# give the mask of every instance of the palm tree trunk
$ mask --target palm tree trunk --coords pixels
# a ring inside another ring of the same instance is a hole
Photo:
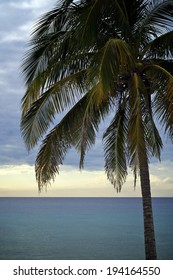
[[[153,260],[157,259],[156,248],[155,238],[154,227],[153,217],[152,204],[151,194],[150,187],[149,168],[147,158],[146,158],[141,161],[140,166],[140,175],[141,187],[143,206],[144,226],[145,249],[145,255],[147,260]]]

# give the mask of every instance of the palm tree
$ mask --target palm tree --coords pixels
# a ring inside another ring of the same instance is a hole
[[[26,54],[22,67],[26,83],[26,92],[22,100],[21,131],[28,150],[33,148],[45,134],[49,130],[43,141],[35,162],[36,177],[40,191],[55,177],[69,149],[74,146],[80,155],[80,168],[83,168],[86,152],[94,145],[100,123],[111,113],[112,119],[103,136],[105,159],[105,170],[108,178],[119,193],[126,179],[128,166],[133,169],[135,182],[138,174],[140,175],[144,220],[144,230],[146,259],[156,259],[156,250],[150,186],[149,167],[150,158],[154,156],[160,159],[161,150],[163,145],[157,126],[159,122],[167,135],[172,139],[173,133],[173,29],[173,1],[161,0],[156,1],[136,0],[129,1],[121,0],[82,0],[78,1],[64,0],[52,10],[41,17],[37,23],[30,42],[31,46]],[[61,119],[56,125],[56,115],[64,113]],[[50,126],[53,122],[54,126],[50,131]]]

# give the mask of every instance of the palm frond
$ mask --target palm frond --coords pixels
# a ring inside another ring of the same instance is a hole
[[[127,33],[131,35],[131,31],[128,19],[123,5],[124,1],[115,1],[107,0],[106,2],[103,0],[98,0],[94,1],[89,1],[80,9],[78,9],[78,23],[76,31],[76,35],[81,38],[80,45],[82,47],[91,46],[100,46],[99,42],[100,42],[101,37],[106,39],[111,37],[116,38],[120,36],[120,32],[122,37],[127,37]],[[106,33],[110,33],[108,38],[106,34]],[[104,31],[106,26],[107,32]]]
[[[148,45],[149,49],[149,56],[151,56],[153,58],[158,58],[163,59],[167,58],[168,59],[173,56],[173,47],[172,49],[173,43],[173,31],[170,31],[158,37],[154,40]]]
[[[51,34],[46,35],[42,38],[35,42],[35,41],[31,42],[32,47],[28,51],[25,56],[23,60],[22,69],[25,76],[26,86],[28,87],[35,80],[40,76],[41,76],[40,82],[45,82],[40,84],[40,88],[44,88],[45,83],[46,86],[56,82],[58,80],[64,78],[73,73],[77,72],[86,67],[89,58],[92,52],[87,52],[74,51],[72,42],[71,33],[65,32],[61,32],[61,34]]]
[[[173,4],[172,0],[161,0],[157,1],[152,1],[152,3],[150,6],[151,11],[149,17],[149,19],[150,25],[157,26],[164,30],[168,30],[166,31],[172,30],[172,20]]]
[[[26,53],[23,59],[23,61],[21,67],[25,77],[26,85],[28,86],[39,74],[44,72],[47,68],[48,66],[48,62],[50,62],[53,54],[55,50],[55,44],[58,40],[64,36],[64,32],[62,32],[58,34],[49,34],[37,39],[34,39],[30,40],[30,47],[28,51]],[[56,45],[56,50],[60,44],[60,43]]]
[[[162,34],[167,30],[171,31],[172,27],[172,17],[173,5],[172,1],[150,1],[146,7],[146,11],[145,16],[142,21],[139,28],[139,31],[144,38],[145,34],[151,34],[150,39],[155,38]]]
[[[139,1],[119,1],[121,6],[125,7],[124,8],[123,10],[126,12],[124,12],[126,16],[126,17],[128,20],[132,35],[134,36],[138,28],[139,30],[139,26],[141,26],[141,21],[142,23],[143,18],[145,18],[146,14],[146,8],[148,4],[147,1],[141,0],[137,0]],[[126,38],[125,38],[126,40],[128,39]],[[132,39],[131,37],[130,39]]]
[[[103,136],[105,156],[105,169],[107,176],[107,177],[117,190],[119,193],[121,190],[121,188],[126,179],[127,174],[126,153],[127,149],[127,145],[128,119],[126,115],[125,105],[123,101],[122,100],[122,104],[120,104],[116,114]]]
[[[165,86],[164,90],[156,93],[153,100],[153,108],[162,126],[165,130],[165,132],[173,142],[173,77],[168,80],[166,85]]]
[[[33,38],[37,38],[37,39],[47,34],[55,32],[64,30],[64,25],[69,21],[67,20],[71,5],[73,1],[74,0],[66,0],[62,1],[58,1],[56,5],[53,9],[46,13],[41,16],[34,25],[32,34]]]
[[[85,91],[83,84],[83,78],[85,71],[80,72],[75,74],[67,78],[61,80],[52,86],[52,87],[42,94],[40,98],[32,104],[31,103],[30,107],[28,111],[28,100],[31,96],[30,91],[26,93],[26,96],[24,100],[23,107],[23,115],[21,121],[21,129],[24,140],[28,149],[32,148],[37,144],[39,140],[47,130],[50,124],[55,118],[56,114],[61,113],[65,110],[71,107],[81,98]]]
[[[71,145],[71,139],[69,134],[69,138],[67,134],[66,133],[66,137],[64,137],[64,131],[66,131],[66,127],[65,129],[62,125],[57,125],[47,136],[44,140],[36,159],[35,166],[36,177],[38,184],[39,191],[41,191],[43,187],[47,186],[51,181],[52,180],[54,181],[56,174],[59,173],[59,166],[63,164],[64,159],[67,152],[70,149]]]
[[[155,64],[154,62],[152,65],[152,62],[149,66],[148,64],[144,70],[144,71],[150,82],[150,93],[152,94],[157,93],[161,93],[165,90],[166,84],[167,86],[168,81],[172,79],[172,76],[170,72],[164,67],[163,67],[161,63]]]
[[[142,103],[142,119],[144,126],[144,133],[146,149],[148,154],[148,158],[152,157],[153,156],[157,157],[160,161],[161,150],[163,146],[163,143],[158,130],[155,123],[153,111],[153,106],[151,96],[149,91],[147,95],[147,90],[143,93],[143,91],[141,95]]]
[[[136,173],[139,167],[139,156],[141,163],[145,157],[145,152],[149,161],[151,156],[155,156],[160,159],[160,155],[163,145],[162,140],[158,131],[156,127],[155,122],[153,118],[151,94],[148,91],[140,77],[136,73],[131,81],[130,92],[130,113],[129,140],[130,164],[131,165],[136,177]]]
[[[158,130],[156,126],[152,116],[151,117],[151,113],[150,115],[145,117],[144,121],[145,125],[145,136],[146,144],[148,147],[148,151],[149,149],[151,154],[148,156],[156,156],[160,161],[161,152],[162,146],[163,148],[163,143]]]
[[[87,101],[87,96],[85,95],[81,100],[77,102],[74,106],[62,119],[51,131],[45,138],[42,145],[37,157],[35,165],[36,173],[36,177],[38,184],[40,190],[52,180],[54,180],[56,174],[59,170],[59,165],[63,164],[63,161],[65,157],[66,153],[70,147],[75,145],[78,140],[78,136],[80,132],[80,129],[83,117],[83,112],[85,109]]]
[[[120,39],[110,39],[100,51],[95,55],[94,55],[92,60],[91,61],[91,65],[87,72],[87,81],[93,83],[97,83],[98,81],[102,83],[104,93],[105,92],[109,92],[118,80],[121,71],[123,72],[127,72],[130,67],[133,68],[135,64],[134,63],[133,57],[128,45],[126,42]]]
[[[34,75],[36,75],[29,83],[27,87],[27,91],[22,99],[22,114],[26,112],[30,107],[40,96],[42,94],[47,90],[53,87],[54,84],[60,84],[62,79],[62,84],[67,80],[72,80],[73,76],[76,77],[75,81],[79,80],[79,84],[81,84],[80,80],[82,75],[79,73],[83,73],[86,68],[92,54],[90,53],[70,54],[66,54],[65,58],[60,59],[58,58],[60,55],[59,50],[56,54],[56,52],[48,59],[48,65],[45,66],[45,69],[41,69],[42,66],[36,66],[36,70],[33,64],[33,71],[36,71]],[[85,75],[83,74],[83,78]]]
[[[142,118],[143,113],[142,110],[143,104],[141,96],[142,94],[145,90],[143,83],[140,77],[137,73],[134,73],[131,78],[130,86],[129,99],[129,124],[128,139],[129,151],[130,165],[134,172],[136,179],[136,173],[139,167],[139,157],[142,158],[140,159],[145,158],[146,152],[144,148],[146,148],[145,138],[144,133],[144,124]]]
[[[96,134],[98,131],[100,122],[103,120],[108,113],[110,109],[111,105],[112,102],[110,98],[105,96],[107,94],[104,94],[102,86],[99,82],[95,87],[88,92],[87,97],[87,102],[83,116],[82,121],[80,128],[80,133],[78,137],[79,137],[76,147],[80,154],[80,160],[79,167],[83,169],[85,155],[88,150],[93,146],[95,142]]]
[[[59,165],[62,164],[66,153],[71,146],[75,147],[80,154],[80,166],[82,169],[85,152],[91,148],[95,141],[96,133],[98,129],[99,124],[102,119],[107,113],[109,109],[109,102],[107,105],[104,101],[101,106],[94,106],[91,102],[92,96],[85,95],[85,96],[75,104],[63,118],[59,123],[59,124],[55,126],[44,140],[36,160],[36,177],[38,182],[39,188],[41,188],[48,183],[53,179],[54,180],[56,174],[59,170]]]
[[[160,60],[158,63],[159,65],[172,75],[173,75],[173,59],[168,59],[166,60]]]

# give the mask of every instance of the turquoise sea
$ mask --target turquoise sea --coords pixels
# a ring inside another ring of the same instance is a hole
[[[143,217],[142,212],[142,203],[140,198],[0,198],[0,259],[3,260],[28,260],[32,259],[39,260],[70,260],[82,259],[95,260],[119,259],[117,260],[144,259]],[[158,256],[159,259],[169,259],[173,260],[173,198],[153,198],[153,205]]]

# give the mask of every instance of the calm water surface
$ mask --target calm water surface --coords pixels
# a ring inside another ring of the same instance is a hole
[[[52,260],[57,259],[104,259],[102,260],[111,259],[144,259],[143,222],[141,198],[0,198],[0,258],[5,260],[10,259],[48,259]],[[153,204],[158,256],[159,259],[173,259],[173,198],[153,198]]]

